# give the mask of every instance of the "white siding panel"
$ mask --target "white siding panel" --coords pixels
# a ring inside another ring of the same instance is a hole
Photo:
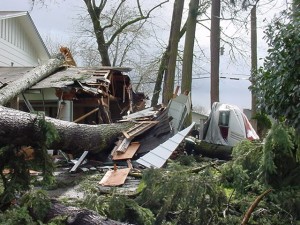
[[[38,64],[37,57],[34,57],[23,50],[0,38],[0,66],[11,66],[11,62],[13,62],[15,67],[16,66],[37,66]]]
[[[11,66],[11,62],[13,62],[15,66],[38,66],[37,55],[33,49],[35,49],[33,46],[25,31],[16,18],[7,19],[1,20],[0,27],[1,34],[0,37],[0,66]]]

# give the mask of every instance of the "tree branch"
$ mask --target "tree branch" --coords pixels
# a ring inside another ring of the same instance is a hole
[[[162,6],[164,4],[168,2],[170,0],[167,0],[155,6],[151,9],[149,11],[145,17],[143,14],[141,16],[127,22],[123,24],[120,28],[116,30],[108,41],[107,40],[106,46],[110,46],[113,42],[117,36],[118,35],[123,32],[123,30],[127,28],[129,26],[142,20],[145,20],[149,18],[152,11],[157,8]],[[138,10],[141,12],[141,9]]]
[[[107,0],[101,0],[101,1],[98,8],[99,8],[99,18],[100,16],[100,15],[102,12],[107,2]]]
[[[142,10],[141,9],[140,2],[141,1],[137,0],[138,10],[139,10],[140,16],[144,16]]]
[[[118,12],[122,5],[126,0],[121,0],[121,1],[116,10],[115,10],[110,22],[110,24],[103,27],[103,31],[104,30],[113,26],[114,19],[116,16]]]
[[[265,195],[267,195],[270,191],[271,193],[272,189],[269,189],[267,190],[255,199],[255,200],[248,209],[241,223],[241,225],[246,225],[249,220],[251,215],[253,211]]]

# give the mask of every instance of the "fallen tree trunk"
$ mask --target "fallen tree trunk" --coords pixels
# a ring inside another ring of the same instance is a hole
[[[63,56],[60,58],[50,59],[47,63],[37,67],[22,76],[18,79],[14,81],[9,83],[0,90],[0,105],[4,105],[14,98],[16,96],[34,85],[41,80],[45,78],[54,72],[59,69],[59,68],[64,62]]]
[[[232,147],[230,146],[220,145],[206,142],[202,140],[198,140],[198,139],[192,137],[188,137],[186,140],[186,148],[189,153],[191,153],[191,151],[194,151],[195,154],[200,154],[204,156],[212,158],[216,158],[224,160],[228,160],[231,159]],[[192,142],[188,140],[189,139],[193,141]]]
[[[114,143],[121,134],[123,130],[131,126],[131,123],[122,123],[94,125],[79,124],[55,119],[49,117],[45,117],[45,120],[52,123],[58,132],[60,140],[52,144],[50,149],[59,149],[68,152],[77,153],[75,152],[89,151],[94,153],[98,153],[111,148]],[[41,132],[35,122],[37,121],[38,117],[36,114],[32,114],[0,106],[0,147],[9,144],[33,146],[39,141],[40,133]]]
[[[111,220],[105,217],[99,215],[95,212],[90,210],[77,208],[77,207],[66,206],[62,204],[55,200],[53,200],[51,206],[51,207],[48,211],[46,217],[45,222],[49,222],[52,219],[58,216],[66,217],[66,219],[65,224],[70,225],[123,225],[128,223],[122,223],[117,221]]]

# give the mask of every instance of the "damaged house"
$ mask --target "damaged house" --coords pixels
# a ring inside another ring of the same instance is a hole
[[[134,112],[143,109],[145,105],[145,95],[142,93],[134,93],[132,90],[129,76],[123,73],[130,71],[130,68],[104,68],[90,69],[73,67],[71,68],[66,67],[39,82],[23,93],[19,97],[19,109],[23,111],[38,112],[42,112],[47,116],[59,119],[89,124],[93,124],[110,123],[120,119],[129,112]],[[18,68],[16,67],[4,68],[0,67],[0,81],[2,86],[17,79],[31,69],[27,67]]]
[[[120,119],[129,112],[131,113],[144,108],[144,101],[146,97],[143,93],[134,93],[132,90],[129,76],[126,74],[132,69],[128,68],[77,68],[70,53],[67,48],[60,48],[61,51],[65,57],[67,64],[58,71],[35,85],[11,101],[8,106],[12,108],[18,109],[29,112],[42,112],[47,116],[68,121],[91,124],[110,123]],[[35,67],[42,64],[50,59],[50,55],[31,18],[28,12],[0,12],[0,28],[1,32],[0,41],[0,89],[11,82],[20,78]]]
[[[35,85],[22,96],[21,105],[25,111],[25,106],[30,109],[31,108],[35,111],[43,111],[48,116],[63,120],[91,124],[110,123],[120,119],[129,112],[133,112],[144,108],[145,102],[145,97],[143,93],[134,93],[131,88],[130,79],[125,73],[131,70],[128,68],[96,68],[98,69],[70,67],[72,68],[65,68],[48,77]],[[42,99],[47,95],[49,99]],[[29,104],[33,105],[30,108]]]

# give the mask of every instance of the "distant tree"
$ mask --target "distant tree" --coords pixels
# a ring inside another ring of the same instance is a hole
[[[127,66],[132,62],[139,61],[139,56],[149,47],[145,40],[152,36],[148,31],[145,25],[146,20],[143,20],[130,25],[117,35],[113,42],[107,47],[111,66],[122,66],[126,63]],[[80,42],[80,50],[83,60],[85,66],[98,66],[102,64],[101,61],[102,58],[97,47],[97,41],[93,24],[91,23],[91,19],[89,15],[80,15],[77,31],[79,35],[77,35]],[[113,21],[113,26],[106,28],[104,34],[107,40],[111,37],[126,23],[137,15],[136,8],[131,7],[131,5],[125,3],[119,8],[117,14],[115,7],[107,3],[107,5],[101,14],[101,23],[105,25],[111,22],[111,17],[115,14]]]
[[[51,56],[55,56],[59,51],[61,46],[69,48],[70,51],[75,61],[80,60],[81,60],[82,57],[80,57],[80,50],[79,45],[80,47],[80,42],[74,38],[67,39],[67,40],[60,38],[54,38],[49,35],[48,35],[43,38],[43,39],[48,50]]]
[[[264,61],[263,67],[260,68],[258,73],[256,82],[252,87],[258,97],[258,105],[260,110],[279,120],[285,120],[288,124],[292,126],[300,133],[300,75],[300,25],[299,27],[300,18],[299,9],[293,12],[283,13],[281,18],[275,18],[271,24],[267,28],[265,32],[268,45],[269,45],[268,54]]]
[[[113,7],[115,10],[109,14],[104,14],[107,4],[107,0],[101,0],[98,4],[93,0],[84,0],[89,15],[93,24],[93,28],[97,43],[97,48],[100,54],[101,58],[101,64],[104,66],[112,66],[111,58],[109,52],[109,48],[117,41],[120,34],[130,27],[134,24],[138,24],[142,25],[143,22],[148,19],[153,11],[167,2],[168,0],[162,2],[154,6],[146,12],[144,12],[141,5],[139,0],[136,0],[136,6],[134,7],[136,10],[135,14],[131,14],[131,16],[123,21],[121,24],[116,23],[115,19],[118,15],[126,1],[126,0],[115,2],[110,2],[110,4],[116,3],[116,6]]]
[[[140,42],[145,39],[146,33],[146,29],[144,29],[144,23],[148,20],[155,10],[161,7],[170,0],[159,0],[155,3],[151,2],[152,7],[151,7],[146,10],[140,2],[140,0],[131,1],[121,0],[114,0],[110,1],[104,0],[83,0],[87,8],[87,15],[81,13],[79,20],[80,20],[79,29],[80,36],[76,42],[81,46],[76,49],[71,49],[72,53],[81,56],[79,60],[84,66],[97,66],[101,65],[106,66],[122,66],[129,51],[133,49],[133,42],[135,50],[138,49],[142,50],[144,47],[139,46]],[[49,2],[42,0],[31,0],[32,8],[38,5],[45,7],[49,7],[51,4],[60,2],[55,0],[49,0]]]

